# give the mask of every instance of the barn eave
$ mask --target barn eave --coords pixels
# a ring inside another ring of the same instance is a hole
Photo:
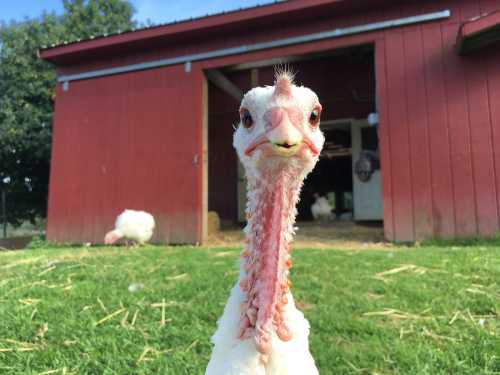
[[[500,41],[500,11],[497,11],[476,17],[462,24],[459,30],[457,38],[457,44],[458,50],[461,55],[466,55],[471,53],[497,43]]]
[[[285,18],[289,21],[303,22],[304,19],[314,19],[325,14],[345,15],[382,7],[405,1],[399,0],[318,0],[300,1],[288,0],[265,4],[255,7],[241,9],[162,25],[130,30],[115,34],[95,36],[85,40],[73,41],[50,45],[46,48],[41,48],[39,52],[41,58],[57,65],[80,63],[87,58],[105,57],[124,52],[128,54],[146,49],[164,47],[166,43],[176,43],[198,37],[202,34],[205,39],[215,35],[226,35],[278,23]]]

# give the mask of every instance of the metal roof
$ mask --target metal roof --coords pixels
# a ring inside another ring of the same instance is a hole
[[[262,25],[264,23],[275,24],[284,19],[301,21],[305,17],[312,19],[333,12],[338,15],[347,14],[369,8],[376,9],[380,6],[399,3],[410,0],[288,0],[286,1],[276,1],[247,8],[243,8],[201,17],[112,34],[102,35],[84,40],[68,41],[63,43],[40,49],[39,54],[42,59],[61,65],[79,63],[90,56],[95,57],[114,56],[125,51],[130,52],[158,47],[163,48],[165,44],[200,36],[208,37],[212,35],[225,35],[229,33],[240,32],[246,28]]]
[[[193,17],[162,23],[140,27],[127,29],[128,30],[119,30],[114,33],[105,33],[98,35],[93,35],[88,38],[81,39],[79,38],[69,41],[63,41],[59,43],[53,43],[49,45],[41,45],[40,51],[58,47],[87,41],[102,38],[118,35],[137,32],[170,26],[182,23],[197,21],[208,18],[250,10],[264,7],[293,0],[271,0],[267,2],[248,7],[241,7],[234,9],[225,11],[210,13],[203,16]]]

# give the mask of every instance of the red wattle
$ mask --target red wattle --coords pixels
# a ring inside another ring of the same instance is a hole
[[[289,290],[288,269],[292,266],[289,254],[289,242],[291,238],[291,226],[295,218],[295,202],[297,198],[301,180],[299,176],[290,171],[279,171],[262,177],[266,184],[259,182],[252,186],[256,204],[249,216],[250,220],[247,232],[248,245],[242,253],[243,268],[247,273],[246,277],[241,279],[240,286],[242,290],[246,295],[246,300],[243,305],[240,320],[240,338],[254,337],[257,350],[263,354],[267,354],[271,349],[271,333],[275,332],[277,337],[284,341],[290,340],[292,335],[285,322],[284,313],[288,300],[286,294]]]

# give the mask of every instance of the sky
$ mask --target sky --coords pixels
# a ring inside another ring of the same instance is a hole
[[[161,23],[167,23],[176,20],[181,20],[193,17],[197,17],[219,12],[237,9],[243,7],[248,7],[273,2],[273,0],[163,0],[131,0],[132,4],[137,9],[133,19],[143,24],[148,20],[156,24]],[[0,9],[0,21],[21,20],[26,17],[32,18],[41,14],[44,10],[50,12],[54,11],[58,14],[62,13],[62,0],[3,0]]]

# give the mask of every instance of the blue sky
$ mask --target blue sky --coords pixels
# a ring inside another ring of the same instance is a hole
[[[145,22],[149,19],[154,23],[164,23],[194,17],[203,16],[207,14],[236,9],[242,7],[250,7],[255,5],[273,2],[273,0],[131,0],[137,12],[133,18],[140,22]],[[0,8],[0,21],[21,20],[25,17],[35,17],[41,14],[45,10],[51,12],[53,11],[59,14],[62,12],[62,0],[2,0],[2,4]]]

